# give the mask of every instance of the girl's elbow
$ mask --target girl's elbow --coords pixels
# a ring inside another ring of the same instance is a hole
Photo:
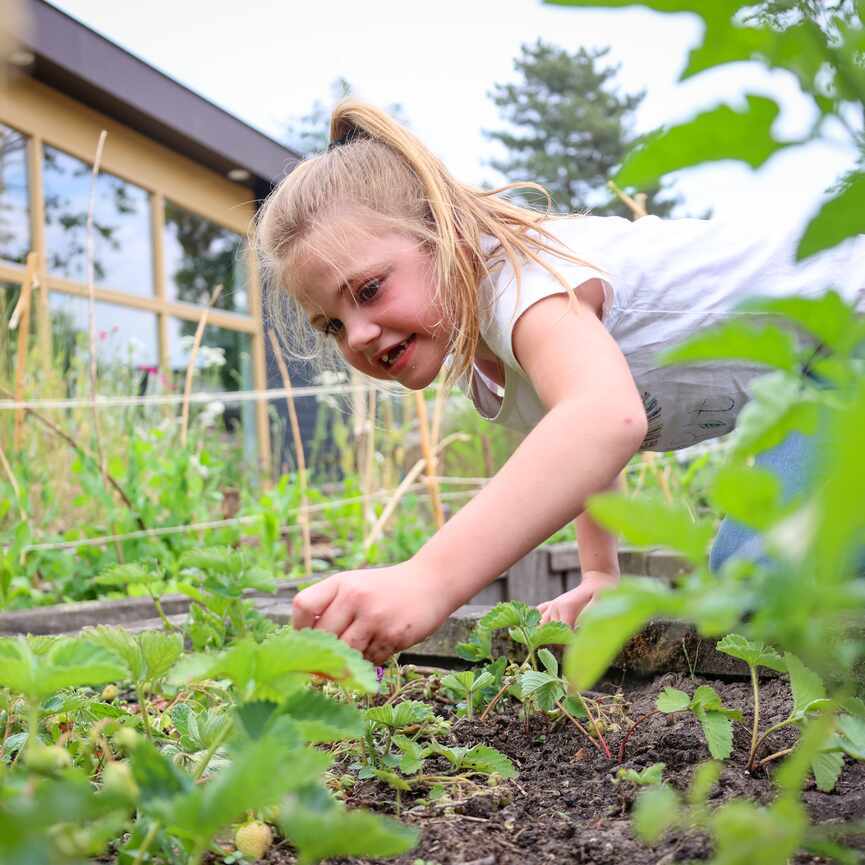
[[[648,431],[648,421],[643,404],[639,401],[622,414],[618,422],[618,427],[621,434],[623,447],[630,451],[629,457],[637,452],[645,439]]]

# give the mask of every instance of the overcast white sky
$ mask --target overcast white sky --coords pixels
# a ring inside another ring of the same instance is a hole
[[[328,101],[331,82],[342,75],[354,85],[356,94],[380,105],[401,102],[413,128],[464,182],[501,181],[485,164],[496,152],[480,131],[501,126],[488,92],[494,83],[514,80],[513,62],[522,43],[540,38],[565,48],[611,45],[611,56],[622,64],[619,80],[627,93],[645,88],[648,94],[636,117],[636,130],[645,131],[724,101],[738,102],[747,91],[775,96],[784,107],[778,131],[792,135],[803,131],[809,120],[808,105],[787,73],[769,74],[755,64],[739,64],[677,84],[689,47],[697,43],[701,26],[695,15],[662,15],[635,8],[605,11],[546,6],[536,0],[369,0],[363,3],[333,0],[304,3],[276,0],[148,0],[147,4],[113,0],[50,0],[56,6],[246,122],[279,139],[291,118],[304,114],[317,99]],[[818,144],[775,156],[759,173],[731,163],[679,173],[675,186],[685,199],[684,211],[695,215],[712,206],[717,214],[796,207],[813,210],[821,192],[853,162],[853,153],[839,134],[837,143]]]

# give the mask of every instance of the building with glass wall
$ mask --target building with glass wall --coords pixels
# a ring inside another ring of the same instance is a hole
[[[254,258],[245,239],[256,205],[300,157],[41,0],[26,0],[16,49],[9,58],[4,89],[0,93],[0,303],[9,314],[23,282],[28,253],[36,252],[37,283],[32,324],[41,346],[55,345],[88,327],[89,261],[95,286],[97,330],[109,336],[102,350],[122,351],[141,373],[144,393],[149,375],[177,383],[185,370],[190,342],[213,287],[222,285],[223,291],[209,317],[203,344],[225,356],[218,375],[224,390],[267,388],[266,348],[262,325],[261,290]],[[265,401],[230,408],[229,417],[264,464],[271,454]],[[91,174],[102,129],[107,132],[91,209]],[[92,212],[94,247],[87,255],[87,219]]]

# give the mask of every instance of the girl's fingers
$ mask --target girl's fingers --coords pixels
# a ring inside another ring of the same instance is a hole
[[[335,598],[321,614],[313,626],[316,629],[328,631],[336,635],[342,635],[355,620],[356,609],[343,599]]]
[[[340,639],[364,655],[371,640],[371,634],[356,618],[343,633],[339,634]]]
[[[338,588],[338,582],[332,579],[328,579],[306,589],[297,594],[292,603],[292,621],[294,629],[299,629],[307,627],[314,627],[317,619],[325,612],[337,594]]]
[[[393,654],[395,650],[393,646],[380,643],[374,640],[369,643],[366,649],[364,655],[371,663],[378,665],[384,665]]]

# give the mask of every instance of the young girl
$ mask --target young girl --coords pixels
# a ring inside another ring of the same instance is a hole
[[[616,540],[582,511],[589,496],[615,486],[620,472],[639,449],[669,451],[732,431],[751,379],[767,369],[739,361],[661,368],[654,362],[658,350],[730,315],[731,309],[748,294],[814,294],[834,285],[847,299],[865,296],[865,237],[793,266],[798,226],[725,224],[705,220],[576,216],[552,218],[457,182],[415,137],[378,109],[350,100],[334,110],[329,151],[303,161],[273,192],[260,211],[257,238],[274,299],[295,303],[289,326],[303,320],[335,343],[347,363],[368,376],[423,389],[446,367],[448,384],[460,380],[482,416],[525,432],[525,438],[499,473],[408,561],[398,565],[337,574],[299,593],[294,600],[294,625],[331,631],[376,663],[428,636],[457,608],[571,519],[575,519],[583,576],[578,588],[541,606],[543,618],[573,622],[598,591],[618,581]],[[716,544],[715,566],[747,541],[740,527],[725,526]],[[776,458],[793,464],[788,478],[799,472],[801,442],[793,441]]]

